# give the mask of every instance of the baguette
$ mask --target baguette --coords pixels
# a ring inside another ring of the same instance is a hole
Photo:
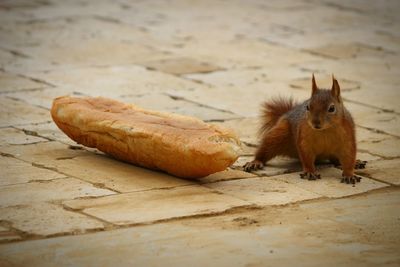
[[[186,178],[196,178],[203,177],[216,172],[224,170],[237,160],[240,147],[240,141],[231,131],[204,122],[196,118],[174,114],[145,110],[133,105],[129,105],[113,100],[101,97],[93,98],[77,98],[65,96],[54,99],[51,111],[52,118],[59,128],[73,140],[88,147],[94,147],[120,160],[151,169],[164,171],[175,176]]]

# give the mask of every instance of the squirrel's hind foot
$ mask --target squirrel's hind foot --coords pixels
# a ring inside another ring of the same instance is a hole
[[[300,178],[303,179],[314,180],[321,179],[321,178],[320,174],[308,172],[305,172],[300,174]]]
[[[265,166],[264,165],[261,161],[257,160],[252,160],[254,161],[248,162],[243,166],[243,170],[247,172],[249,172],[261,169]]]
[[[355,169],[365,169],[367,162],[367,161],[358,160],[357,158],[355,165]]]
[[[341,183],[352,184],[354,186],[356,182],[360,182],[361,181],[361,177],[354,175],[352,176],[343,176],[341,180]]]

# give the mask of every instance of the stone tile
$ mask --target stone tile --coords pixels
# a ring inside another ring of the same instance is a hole
[[[25,234],[34,235],[48,236],[66,234],[66,233],[73,234],[83,233],[89,230],[99,230],[104,228],[103,223],[91,218],[75,212],[68,211],[59,206],[45,203],[35,203],[33,204],[19,205],[17,206],[0,209],[0,220],[6,221],[12,225],[12,227],[24,232]]]
[[[331,44],[318,47],[306,49],[313,53],[321,55],[338,59],[348,58],[369,57],[380,57],[386,53],[382,48],[370,46],[362,44],[356,43],[338,43],[334,44]]]
[[[19,235],[5,227],[1,226],[0,227],[0,243],[5,242],[13,241],[18,240],[22,239],[21,238]],[[0,262],[1,264],[1,259]]]
[[[368,162],[367,168],[358,170],[356,172],[364,176],[368,177],[391,184],[396,185],[400,185],[400,178],[399,174],[400,172],[400,159],[394,159],[392,160],[380,160]]]
[[[73,149],[66,145],[58,142],[44,142],[35,144],[19,146],[7,147],[0,147],[0,151],[4,153],[12,155],[17,158],[23,160],[27,162],[31,162],[48,168],[54,168],[59,160],[65,159],[72,158],[79,156],[89,155],[90,153],[89,151],[77,149]]]
[[[61,178],[65,178],[66,176],[62,174],[53,171],[32,166],[32,165],[20,160],[9,157],[0,156],[0,168],[2,171],[0,175],[0,186],[17,184],[26,183],[39,180],[42,181],[56,179]]]
[[[74,210],[81,210],[85,213],[119,225],[143,223],[162,220],[197,215],[219,213],[235,207],[250,205],[249,203],[239,199],[226,195],[216,193],[209,189],[199,186],[186,186],[165,190],[154,190],[142,192],[129,193],[94,199],[67,201],[63,204]]]
[[[26,134],[21,130],[13,128],[1,128],[0,131],[0,146],[13,145],[20,145],[31,144],[49,141],[45,139],[37,136]]]
[[[29,89],[36,89],[44,87],[47,87],[47,85],[42,84],[27,78],[15,75],[15,74],[10,73],[0,72],[0,83],[1,85],[0,89],[0,93],[8,92],[12,92]]]
[[[297,78],[291,81],[290,84],[291,88],[306,90],[308,93],[311,89],[311,80],[310,76],[306,76],[308,77]],[[315,74],[316,82],[319,88],[327,89],[331,89],[332,87],[332,76],[330,75],[325,75]],[[360,88],[360,83],[358,82],[344,79],[340,79],[339,83],[342,92],[346,91],[355,90],[359,90]]]
[[[251,172],[259,176],[273,176],[288,173],[301,171],[302,167],[300,161],[296,159],[287,158],[283,157],[276,157],[267,163],[267,164],[264,168],[260,170],[255,171]],[[242,170],[244,165],[248,162],[254,160],[254,155],[249,156],[242,156],[234,163],[233,168]]]
[[[166,188],[191,184],[191,180],[180,179],[160,172],[153,171],[118,161],[100,153],[89,152],[85,149],[73,149],[66,145],[56,142],[48,142],[37,144],[20,146],[13,148],[0,148],[1,152],[11,154],[25,161],[31,162],[35,165],[56,170],[59,172],[69,176],[77,177],[92,183],[122,192],[127,192],[145,190],[156,188]]]
[[[343,183],[340,183],[341,177],[341,170],[334,168],[325,168],[318,171],[321,175],[321,180],[311,181],[300,178],[299,173],[287,174],[274,177],[274,179],[278,180],[295,185],[308,191],[313,192],[322,196],[333,198],[338,198],[361,193],[380,188],[387,187],[388,185],[362,176],[361,182],[356,184],[354,187],[351,185]]]
[[[393,55],[389,55],[391,56],[362,58],[356,60],[350,59],[326,61],[326,60],[320,62],[316,61],[298,65],[300,67],[324,73],[327,77],[333,72],[340,83],[343,80],[355,81],[360,83],[360,90],[354,90],[344,91],[342,96],[346,99],[369,106],[377,107],[377,108],[399,112],[400,110],[397,100],[399,97],[399,91],[397,90],[399,82],[398,74],[399,66],[398,59]],[[369,119],[373,121],[377,119],[373,116]]]
[[[17,24],[3,25],[1,31],[3,46],[20,51],[33,58],[37,58],[62,65],[81,66],[131,64],[135,62],[160,58],[167,53],[149,45],[154,40],[143,32],[133,27],[127,27],[103,20],[87,17],[89,18],[63,18],[52,21],[43,20]],[[81,46],[84,40],[85,45]]]
[[[20,205],[29,204],[47,201],[57,201],[65,199],[72,199],[80,197],[88,197],[110,195],[115,193],[109,190],[97,188],[90,184],[73,178],[67,178],[63,179],[58,179],[50,181],[36,182],[5,186],[0,187],[0,208]]]
[[[200,179],[199,180],[200,183],[210,183],[222,181],[227,180],[231,180],[255,177],[256,175],[246,172],[240,170],[228,169],[227,170],[215,173]]]
[[[221,69],[221,68],[210,63],[183,57],[184,58],[178,58],[164,59],[156,61],[148,61],[137,64],[144,66],[148,68],[167,73],[177,75],[187,74],[194,73],[204,73],[216,71]]]
[[[158,93],[154,93],[152,94],[146,94],[134,96],[126,95],[116,98],[122,101],[127,103],[131,103],[146,109],[157,110],[159,111],[175,113],[183,115],[193,116],[201,119],[206,121],[219,120],[226,120],[236,118],[239,116],[230,112],[226,112],[216,109],[209,108],[209,107],[179,98],[175,98],[170,96]]]
[[[203,88],[206,86],[171,75],[154,71],[147,70],[143,67],[130,65],[128,66],[96,67],[79,68],[64,70],[57,70],[46,72],[32,72],[30,76],[41,79],[67,91],[80,93],[85,95],[96,96],[101,96],[114,98],[118,96],[147,94],[152,93],[166,92],[169,90],[185,90],[189,91],[198,88]],[[45,90],[43,94],[51,93],[51,90]]]
[[[119,192],[128,192],[146,190],[160,188],[168,188],[192,184],[192,181],[178,178],[162,173],[135,166],[130,164],[121,162],[104,155],[90,154],[86,156],[82,156],[55,161],[53,160],[52,166],[61,172],[71,176],[79,178],[102,187],[110,188]],[[75,167],[79,165],[79,169]]]
[[[386,112],[380,110],[357,104],[350,103],[346,103],[346,106],[350,112],[351,112],[356,124],[357,125],[371,129],[381,131],[388,134],[400,137],[400,116],[394,113]]]
[[[0,258],[6,259],[12,265],[56,266],[80,265],[123,265],[158,266],[162,265],[175,266],[203,266],[213,264],[220,266],[262,266],[267,262],[274,266],[295,266],[301,263],[308,266],[396,266],[398,260],[399,226],[396,222],[398,218],[399,192],[384,193],[355,196],[349,202],[348,198],[290,205],[257,211],[251,210],[238,214],[227,213],[223,215],[189,219],[182,221],[173,221],[81,235],[75,235],[0,245]],[[183,248],[190,249],[190,253],[182,253]],[[57,247],[57,258],[53,249]]]
[[[28,103],[32,105],[38,106],[49,110],[51,109],[53,101],[56,97],[68,95],[76,97],[80,97],[84,95],[79,92],[73,91],[73,89],[63,88],[46,88],[46,89],[24,92],[19,92],[7,94],[8,96]],[[51,119],[51,115],[49,115],[49,122]]]
[[[50,122],[46,123],[36,124],[31,124],[18,127],[19,129],[31,132],[33,134],[37,134],[38,136],[46,138],[52,140],[61,142],[65,144],[72,145],[77,145],[77,143],[71,139],[64,133],[58,128],[54,122]]]
[[[33,123],[45,122],[51,120],[50,115],[48,111],[37,107],[31,106],[19,101],[15,100],[2,96],[0,96],[0,127],[11,126]]]
[[[205,186],[218,191],[224,194],[233,196],[247,201],[260,206],[277,205],[282,205],[309,199],[313,199],[321,197],[321,195],[317,193],[308,191],[286,182],[272,178],[260,177],[256,178],[253,178],[229,181],[222,181],[222,182],[206,184]]]
[[[399,157],[400,155],[400,139],[398,138],[388,138],[386,139],[381,141],[373,142],[367,142],[359,143],[358,145],[358,149],[362,151],[365,151],[373,155],[377,155],[381,157],[392,158]]]
[[[200,41],[187,42],[183,47],[171,47],[165,48],[172,53],[184,57],[188,57],[202,61],[211,62],[223,68],[258,67],[268,67],[272,69],[278,64],[287,65],[295,64],[301,62],[311,61],[318,58],[308,53],[304,53],[299,50],[272,44],[260,40],[248,39],[224,40],[220,42],[215,42],[215,40],[210,40],[204,39]],[[223,53],[221,53],[221,47],[223,47]],[[257,54],[253,52],[257,50]]]
[[[258,139],[259,135],[258,133],[261,126],[261,122],[259,118],[257,117],[253,117],[255,118],[248,118],[228,120],[221,122],[216,122],[215,124],[232,129],[237,134],[241,141],[247,144],[257,145],[259,141]]]

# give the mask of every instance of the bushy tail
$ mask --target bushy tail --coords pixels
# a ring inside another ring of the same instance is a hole
[[[296,104],[293,100],[292,98],[288,98],[278,97],[265,102],[262,105],[262,113],[261,117],[262,121],[262,126],[260,130],[260,134],[264,133],[270,129],[276,124],[280,117],[292,109],[293,109]]]

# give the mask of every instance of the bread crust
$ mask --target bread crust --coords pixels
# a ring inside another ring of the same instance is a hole
[[[208,124],[196,118],[174,114],[145,110],[133,105],[126,104],[113,100],[101,97],[93,98],[78,98],[65,96],[54,99],[51,111],[52,118],[59,128],[73,140],[88,147],[94,147],[120,160],[151,169],[164,171],[175,176],[186,178],[196,178],[203,177],[216,172],[224,170],[237,160],[240,147],[240,141],[231,131],[217,126]]]

